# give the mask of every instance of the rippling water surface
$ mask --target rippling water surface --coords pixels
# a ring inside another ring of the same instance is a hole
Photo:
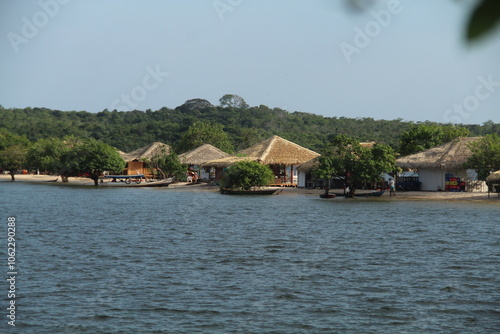
[[[500,203],[453,202],[323,199],[305,195],[241,197],[173,189],[154,189],[70,187],[2,182],[0,186],[2,220],[0,257],[6,262],[6,223],[8,215],[17,217],[17,327],[7,328],[5,313],[0,328],[19,333],[497,333],[500,326],[500,250],[499,223]],[[8,301],[4,292],[2,310],[6,308]]]

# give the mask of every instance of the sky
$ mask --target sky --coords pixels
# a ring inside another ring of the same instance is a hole
[[[489,120],[500,123],[500,29],[472,45],[464,40],[465,23],[475,0],[368,0],[372,5],[356,11],[343,0],[28,0],[13,1],[0,0],[0,105],[7,108],[43,107],[67,111],[138,110],[174,108],[193,98],[205,99],[216,105],[224,94],[238,94],[251,106],[261,105],[333,117],[396,119],[418,122],[428,121],[459,124],[481,124]]]

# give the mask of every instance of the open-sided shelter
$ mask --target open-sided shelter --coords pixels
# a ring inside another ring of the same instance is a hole
[[[396,160],[396,165],[401,168],[418,171],[421,190],[446,190],[446,179],[447,175],[452,175],[463,180],[471,181],[468,186],[468,191],[473,191],[473,188],[483,188],[481,182],[474,180],[476,176],[474,172],[465,168],[464,165],[472,154],[469,144],[480,139],[480,137],[460,137],[448,143],[410,155],[401,157]]]
[[[202,165],[207,162],[213,160],[225,158],[231,155],[209,144],[204,144],[192,150],[179,155],[179,161],[184,164],[188,165],[189,169],[196,170],[202,179],[210,179],[210,174],[215,175],[215,168],[206,166],[208,167],[203,168]]]

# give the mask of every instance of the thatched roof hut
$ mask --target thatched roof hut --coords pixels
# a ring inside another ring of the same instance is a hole
[[[472,154],[469,144],[480,139],[480,137],[460,137],[448,143],[420,152],[410,155],[401,157],[396,160],[396,164],[398,167],[410,169],[447,169],[452,170],[463,169],[463,166]]]
[[[299,145],[275,135],[272,137],[239,152],[239,155],[256,158],[259,161],[264,164],[298,165],[310,160],[319,156],[319,154],[311,150],[305,148]]]
[[[153,142],[153,143],[128,153],[120,153],[126,162],[127,161],[140,160],[149,159],[156,155],[169,154],[172,148],[168,145],[160,142]]]
[[[225,158],[231,155],[209,144],[204,144],[197,148],[183,154],[179,155],[179,161],[184,164],[193,165],[202,165],[208,161],[220,159]]]

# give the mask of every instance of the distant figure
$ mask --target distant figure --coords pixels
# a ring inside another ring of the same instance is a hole
[[[388,183],[390,191],[390,196],[395,196],[395,181],[391,178],[390,177]]]

